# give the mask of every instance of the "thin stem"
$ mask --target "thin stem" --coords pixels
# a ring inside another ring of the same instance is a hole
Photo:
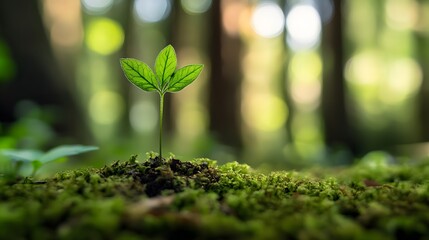
[[[162,158],[162,133],[163,117],[163,113],[164,97],[164,93],[160,94],[160,114],[159,118],[160,122],[159,127],[159,154],[161,160]]]

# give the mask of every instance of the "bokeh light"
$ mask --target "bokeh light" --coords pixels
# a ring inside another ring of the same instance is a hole
[[[129,117],[130,123],[133,129],[138,132],[143,133],[151,132],[156,128],[158,119],[158,111],[155,105],[148,101],[139,101],[134,103],[131,108],[129,113]]]
[[[53,47],[54,47],[55,51],[64,52],[64,50],[71,52],[81,45],[83,38],[83,33],[81,9],[80,1],[70,0],[57,1],[55,0],[43,0],[43,10],[44,12],[43,19]]]
[[[82,4],[83,6],[85,11],[91,14],[101,14],[105,13],[109,10],[110,10],[114,2],[114,0],[82,0]]]
[[[321,90],[322,61],[319,54],[314,51],[302,51],[294,54],[290,60],[289,69],[290,86],[289,89],[290,90],[292,99],[300,110],[305,110],[310,111],[315,109],[320,104]]]
[[[309,49],[314,47],[318,44],[320,40],[321,30],[321,21],[320,16],[318,12],[314,6],[306,4],[299,4],[292,7],[287,15],[286,21],[287,35],[287,42],[290,47],[294,50]]]
[[[350,87],[351,92],[354,96],[358,103],[367,114],[378,115],[382,109],[386,109],[386,106],[399,106],[410,97],[416,94],[422,82],[422,70],[418,63],[413,59],[405,57],[387,61],[376,51],[365,51],[355,55],[347,62],[345,72],[346,79]]]
[[[394,29],[401,30],[411,29],[417,25],[418,19],[418,5],[416,1],[402,0],[387,0],[385,7],[385,13],[386,11],[385,18],[386,22],[389,27]]]
[[[320,78],[322,73],[322,60],[320,56],[317,52],[313,51],[307,51],[303,52],[295,53],[292,57],[290,61],[289,68],[290,75],[292,78],[315,79]]]
[[[399,103],[403,101],[407,98],[413,94],[417,92],[422,82],[422,72],[420,67],[418,63],[414,60],[410,58],[403,58],[401,59],[397,59],[388,64],[387,69],[387,76],[384,81],[380,83],[383,87],[383,93],[380,93],[380,97],[382,101],[392,104]]]
[[[108,18],[101,18],[90,21],[86,30],[86,43],[89,49],[97,53],[104,55],[108,55],[120,49],[123,43],[124,39],[124,33],[122,28],[120,24],[113,20]]]
[[[89,108],[91,119],[96,123],[103,125],[108,125],[116,123],[122,115],[124,111],[124,101],[122,97],[117,93],[113,91],[102,90],[95,93],[91,98],[89,104]]]
[[[206,12],[210,7],[212,3],[212,1],[210,0],[181,0],[181,4],[186,13],[193,15],[196,14],[200,14]]]
[[[254,95],[247,95],[244,99],[242,105],[242,113],[244,122],[250,127],[257,130],[264,132],[270,132],[275,131],[282,127],[285,123],[288,115],[288,109],[284,101],[280,98],[274,95],[267,93],[257,93]]]
[[[248,8],[246,4],[242,1],[223,1],[222,4],[222,21],[223,29],[224,27],[226,33],[231,36],[236,36],[245,25],[249,25],[246,16],[245,12],[246,14]]]
[[[186,138],[192,138],[197,136],[203,134],[206,129],[208,124],[207,113],[205,108],[202,104],[194,102],[187,102],[181,107],[181,111],[177,113],[177,129],[180,135]]]
[[[134,9],[137,16],[140,21],[145,22],[151,23],[158,22],[166,18],[169,14],[171,10],[171,2],[168,0],[136,0],[134,3]]]
[[[284,15],[282,9],[278,5],[274,3],[267,2],[261,4],[256,7],[253,13],[252,20],[252,26],[255,32],[259,35],[266,38],[272,38],[278,36],[283,32],[285,20],[284,19]]]
[[[345,75],[348,82],[356,86],[363,86],[368,85],[370,86],[376,84],[381,78],[383,73],[384,65],[383,61],[380,57],[379,53],[375,51],[368,50],[363,52],[355,54],[351,59],[347,62],[345,70]]]

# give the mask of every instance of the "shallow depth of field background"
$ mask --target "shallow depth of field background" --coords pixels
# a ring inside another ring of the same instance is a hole
[[[373,151],[384,151],[396,156],[418,159],[429,155],[429,0],[282,0],[276,1],[236,0],[74,0],[6,1],[0,0],[0,148],[35,148],[45,150],[60,144],[87,144],[100,146],[100,151],[73,158],[69,164],[98,166],[137,154],[144,159],[146,152],[158,150],[158,97],[156,93],[143,92],[128,82],[120,70],[119,57],[137,58],[153,66],[157,53],[169,43],[176,48],[179,66],[201,62],[206,66],[200,78],[181,92],[166,95],[164,153],[173,152],[179,160],[205,156],[223,162],[235,160],[257,167],[278,168],[298,168],[319,165],[349,164]]]

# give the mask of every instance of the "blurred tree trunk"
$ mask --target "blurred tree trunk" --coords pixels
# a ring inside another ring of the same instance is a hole
[[[240,119],[240,85],[241,81],[240,64],[240,56],[242,43],[239,37],[231,37],[222,31],[221,1],[213,1],[211,10],[212,18],[212,36],[210,52],[211,62],[211,73],[209,87],[209,106],[210,130],[219,142],[240,150],[242,146]]]
[[[418,57],[419,61],[422,71],[422,84],[419,93],[419,109],[420,127],[421,131],[420,140],[423,141],[429,141],[429,70],[427,66],[429,66],[429,41],[428,37],[421,34],[418,34],[416,38],[417,40]]]
[[[417,44],[417,57],[422,70],[422,83],[419,94],[419,110],[420,130],[421,132],[420,137],[420,141],[429,141],[429,67],[429,37],[427,33],[421,32],[416,32],[415,36]],[[426,8],[423,6],[424,4],[428,5],[425,0],[419,0],[419,4],[421,5],[420,10],[419,16],[422,22],[424,20],[424,12]]]
[[[355,153],[357,149],[353,133],[347,114],[345,94],[345,83],[343,75],[344,65],[344,61],[342,21],[342,0],[334,0],[334,13],[332,20],[325,27],[322,41],[323,57],[325,61],[324,66],[322,101],[322,117],[324,126],[325,140],[326,144],[330,147],[344,147]]]
[[[39,1],[13,0],[15,1],[0,0],[0,35],[7,43],[10,47],[12,56],[17,66],[17,74],[13,80],[7,84],[2,85],[0,89],[0,113],[2,122],[11,122],[15,121],[14,110],[15,104],[20,101],[27,99],[36,102],[37,104],[54,106],[58,107],[57,122],[54,127],[62,134],[83,140],[87,138],[89,133],[77,103],[73,97],[72,90],[66,87],[70,85],[63,82],[70,81],[68,77],[61,73],[56,62],[45,31],[40,13],[39,5]]]
[[[292,125],[295,114],[296,107],[293,101],[291,96],[291,92],[289,88],[291,85],[289,77],[289,68],[286,66],[289,66],[292,53],[289,49],[285,47],[284,52],[285,50],[285,58],[283,63],[284,69],[283,74],[280,79],[284,79],[284,81],[280,81],[281,91],[284,99],[288,107],[288,115],[285,126],[286,130],[286,140],[287,144],[292,144],[294,141],[294,137],[292,133]],[[277,3],[282,7],[287,5],[287,0],[281,0]],[[281,34],[282,42],[286,43],[286,34]]]

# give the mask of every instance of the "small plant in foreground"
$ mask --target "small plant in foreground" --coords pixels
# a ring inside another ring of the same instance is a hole
[[[64,157],[75,155],[86,152],[87,152],[99,149],[95,146],[71,145],[61,145],[49,150],[45,153],[38,150],[24,149],[20,150],[16,149],[5,149],[0,151],[1,154],[9,158],[12,163],[14,163],[14,175],[18,175],[21,167],[25,164],[31,164],[33,169],[31,175],[34,176],[39,169],[44,165],[50,162],[60,159]]]
[[[155,64],[155,74],[147,64],[136,59],[128,58],[121,58],[120,62],[123,72],[129,81],[144,91],[157,91],[160,97],[159,128],[159,155],[162,160],[162,131],[163,113],[164,95],[168,92],[178,92],[193,82],[200,74],[204,66],[201,64],[192,64],[176,70],[177,63],[177,59],[174,48],[170,45],[161,50],[156,59]]]

